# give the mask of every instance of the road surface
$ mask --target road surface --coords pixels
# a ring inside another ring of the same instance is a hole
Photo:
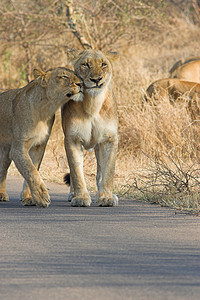
[[[8,190],[10,202],[0,202],[0,300],[7,300],[106,300],[124,300],[128,299],[143,300],[169,299],[192,300],[200,299],[200,217],[181,214],[175,214],[173,210],[162,208],[142,202],[124,199],[119,201],[119,207],[98,207],[94,204],[88,208],[71,207],[66,200],[66,186],[47,182],[52,201],[49,208],[23,207],[18,199],[22,184],[22,178],[10,176],[8,180]]]

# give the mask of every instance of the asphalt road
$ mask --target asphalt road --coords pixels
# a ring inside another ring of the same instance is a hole
[[[0,202],[0,299],[29,300],[80,300],[103,300],[134,299],[138,300],[177,299],[200,299],[200,218],[182,214],[175,214],[173,210],[162,208],[142,202],[124,199],[119,201],[119,207],[110,208],[98,207],[94,204],[88,208],[81,208],[71,207],[66,200],[66,186],[56,184],[48,184],[52,202],[49,208],[23,207],[18,199],[22,184],[22,178],[9,177],[8,186],[10,202]]]

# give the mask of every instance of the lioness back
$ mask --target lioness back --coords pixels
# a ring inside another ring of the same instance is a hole
[[[0,94],[0,141],[3,141],[7,143],[9,141],[11,141],[12,137],[12,102],[16,96],[16,95],[18,91],[17,89],[12,89],[14,90],[9,90]]]
[[[200,59],[198,60],[196,60],[188,62],[180,66],[172,72],[171,71],[170,77],[182,79],[182,80],[195,82],[200,83]]]
[[[200,56],[195,56],[191,57],[188,57],[184,59],[181,59],[175,63],[174,64],[169,71],[170,75],[171,78],[172,76],[172,74],[178,67],[183,66],[183,65],[188,63],[194,61],[200,60]]]

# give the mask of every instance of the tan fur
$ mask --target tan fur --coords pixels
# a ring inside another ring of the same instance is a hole
[[[169,71],[170,75],[170,77],[172,77],[172,73],[179,67],[192,61],[200,60],[200,56],[195,56],[197,57],[193,56],[195,57],[188,57],[184,59],[181,59],[174,64]]]
[[[38,70],[34,70],[34,75],[35,79],[26,86],[22,88],[8,91],[0,94],[0,201],[8,201],[8,196],[6,192],[6,179],[7,171],[12,159],[14,160],[15,164],[19,171],[25,179],[24,187],[21,196],[23,205],[36,205],[44,207],[48,206],[50,202],[49,196],[47,189],[38,172],[55,117],[54,114],[59,107],[70,100],[79,101],[83,101],[83,96],[81,84],[81,80],[71,70],[64,68],[56,68],[45,72]]]
[[[148,87],[146,92],[147,96],[147,101],[149,101],[154,105],[158,104],[159,101],[163,101],[164,99],[168,99],[171,103],[178,102],[179,102],[183,99],[187,102],[188,110],[190,113],[192,117],[192,119],[196,119],[200,114],[199,103],[200,105],[200,84],[195,82],[186,81],[175,78],[168,78],[166,79],[161,79],[154,82]]]
[[[183,80],[195,82],[200,83],[200,59],[198,60],[190,61],[182,65],[181,65],[172,72],[171,71],[170,77],[174,78],[178,78]]]
[[[62,124],[65,137],[65,147],[70,169],[70,173],[71,179],[70,183],[71,191],[70,198],[72,206],[90,206],[91,199],[86,186],[83,173],[83,148],[88,149],[94,148],[97,161],[97,178],[96,176],[98,190],[97,199],[98,206],[115,206],[119,203],[116,195],[112,194],[113,186],[113,181],[115,166],[118,143],[117,133],[118,129],[117,105],[113,95],[111,84],[112,68],[111,64],[119,56],[115,53],[109,53],[105,55],[99,51],[90,49],[80,53],[73,53],[74,64],[75,73],[84,81],[84,98],[82,103],[68,102],[62,109]]]

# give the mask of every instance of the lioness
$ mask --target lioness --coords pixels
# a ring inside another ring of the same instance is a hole
[[[175,78],[167,78],[165,79],[161,79],[154,82],[147,88],[146,92],[148,96],[148,97],[152,98],[153,96],[154,100],[158,101],[163,98],[167,97],[173,102],[179,98],[181,96],[182,96],[187,93],[188,98],[194,98],[195,96],[200,97],[200,84],[199,84],[195,82],[186,81]]]
[[[154,82],[148,87],[146,91],[146,96],[147,94],[146,100],[151,102],[151,104],[155,105],[160,101],[164,100],[165,98],[169,99],[172,104],[175,102],[180,102],[182,98],[186,99],[186,101],[189,113],[190,113],[193,120],[200,116],[200,84],[195,82],[186,81],[175,78],[168,78],[166,79],[161,79]]]
[[[70,69],[60,67],[45,72],[38,70],[33,71],[35,79],[23,88],[6,91],[0,95],[0,201],[8,201],[8,196],[6,192],[6,179],[7,171],[12,159],[13,159],[18,170],[25,179],[24,189],[21,195],[23,205],[35,205],[46,207],[51,203],[47,189],[38,172],[47,142],[49,138],[54,119],[54,114],[59,107],[70,100],[78,101],[82,101],[83,97],[81,81]]]
[[[191,61],[182,65],[177,68],[172,72],[171,71],[170,77],[174,78],[178,78],[184,80],[200,83],[200,58],[199,60]]]
[[[170,77],[173,77],[172,74],[177,68],[192,61],[200,60],[200,56],[195,56],[197,57],[193,56],[195,57],[188,57],[184,59],[182,59],[178,61],[173,65],[169,71],[170,75]]]
[[[65,147],[70,169],[70,182],[71,192],[68,199],[71,200],[71,206],[90,206],[91,199],[86,186],[83,173],[83,148],[88,149],[94,148],[97,161],[97,173],[96,180],[98,189],[97,202],[99,206],[118,206],[118,197],[112,193],[113,187],[113,181],[118,144],[118,123],[117,106],[116,101],[113,95],[111,84],[112,70],[112,64],[118,57],[117,53],[109,53],[104,55],[101,51],[89,49],[80,53],[76,51],[72,53],[73,63],[75,74],[83,80],[84,84],[84,97],[83,102],[70,102],[64,105],[62,109],[62,125],[65,137]]]

